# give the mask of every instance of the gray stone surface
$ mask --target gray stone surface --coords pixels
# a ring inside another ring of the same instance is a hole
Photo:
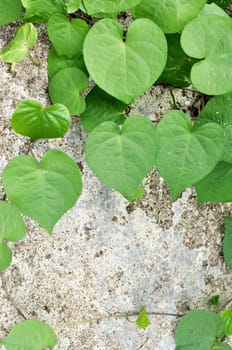
[[[10,245],[15,253],[11,267],[2,274],[3,287],[0,291],[0,337],[5,336],[14,324],[23,319],[17,309],[21,310],[27,317],[43,320],[55,328],[58,338],[57,350],[174,350],[174,331],[178,318],[167,316],[150,316],[151,325],[143,331],[122,317],[115,318],[110,315],[139,311],[146,304],[148,312],[183,313],[191,309],[207,307],[209,299],[216,294],[220,294],[223,301],[231,296],[232,274],[226,267],[222,259],[223,216],[231,215],[232,209],[231,204],[204,204],[198,205],[196,195],[192,189],[187,189],[175,203],[170,202],[170,194],[164,182],[154,170],[144,181],[146,195],[140,200],[130,204],[119,194],[103,185],[89,169],[84,158],[84,143],[87,136],[80,125],[78,118],[73,118],[72,126],[65,138],[51,141],[39,141],[34,144],[34,151],[39,159],[47,148],[58,148],[67,152],[81,166],[84,186],[82,195],[76,205],[56,224],[52,237],[26,217],[28,232],[24,240]],[[27,139],[16,135],[10,128],[10,118],[18,99],[34,98],[48,105],[46,62],[48,42],[43,26],[39,26],[38,52],[43,63],[42,67],[34,66],[27,57],[24,62],[17,64],[15,73],[10,73],[8,64],[0,63],[0,173],[10,159],[19,154],[28,153]],[[169,89],[159,86],[154,86],[142,97],[138,99],[130,112],[147,115],[155,124],[162,115],[172,108],[172,100]],[[193,116],[203,103],[201,96],[193,91],[174,89],[178,107]],[[14,25],[0,29],[0,49],[10,39],[15,29]],[[107,318],[99,322],[95,318]]]

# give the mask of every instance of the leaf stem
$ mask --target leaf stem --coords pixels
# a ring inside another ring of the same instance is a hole
[[[2,99],[6,99],[13,100],[19,102],[22,100],[11,96],[3,95],[5,94],[0,94],[0,98]]]

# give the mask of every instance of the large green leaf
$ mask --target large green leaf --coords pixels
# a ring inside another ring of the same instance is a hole
[[[28,54],[29,53],[29,49],[35,45],[37,38],[37,31],[35,27],[30,23],[26,23],[18,28],[15,35],[14,39],[3,48],[0,52],[0,57],[3,61],[11,63],[22,61]]]
[[[10,248],[5,244],[2,242],[0,242],[0,272],[3,272],[6,268],[10,266],[12,259],[12,252]]]
[[[96,174],[102,182],[118,191],[126,198],[130,201],[139,185],[143,179],[153,167],[155,165],[157,152],[157,133],[151,121],[144,117],[138,116],[134,116],[128,118],[121,127],[112,122],[105,122],[97,126],[90,134],[86,144],[86,158],[90,167]]]
[[[168,47],[168,55],[167,62],[165,68],[163,72],[159,78],[159,81],[176,86],[183,87],[188,87],[191,83],[190,74],[192,66],[196,61],[196,60],[187,56],[182,49],[180,43],[180,34],[170,34],[166,36]]]
[[[226,309],[222,311],[220,315],[224,322],[226,326],[226,335],[228,336],[232,335],[232,311]],[[232,246],[230,246],[230,250],[232,251]]]
[[[24,19],[32,22],[47,22],[52,15],[56,13],[61,13],[65,14],[74,12],[78,9],[80,4],[80,0],[42,0],[44,1],[38,0],[21,0],[23,5],[26,9],[26,12],[24,16]]]
[[[57,73],[64,68],[73,67],[77,68],[81,70],[86,74],[88,74],[88,73],[85,66],[84,60],[82,55],[69,59],[67,56],[59,56],[55,50],[53,46],[51,46],[48,56],[48,75],[50,79]]]
[[[84,6],[84,7],[89,15],[93,15],[103,13],[107,13],[105,14],[112,13],[119,13],[119,12],[127,10],[135,6],[141,2],[141,0],[83,0]]]
[[[197,126],[213,122],[218,124],[224,129],[225,137],[225,141],[224,150],[221,157],[221,160],[232,163],[232,93],[216,96],[209,100],[209,101],[200,114],[196,120],[196,124]]]
[[[182,111],[174,110],[166,114],[166,115],[160,122],[157,129],[160,139],[160,146],[157,161],[157,166],[158,170],[167,183],[172,193],[172,199],[175,200],[181,192],[189,186],[200,180],[214,168],[223,150],[224,142],[224,134],[223,130],[219,125],[212,123],[197,128],[193,127],[191,120]]]
[[[148,19],[143,19],[137,20],[131,24],[127,32],[126,39],[123,39],[123,31],[121,26],[117,21],[110,19],[103,19],[95,24],[90,30],[86,37],[84,44],[84,58],[88,71],[98,86],[116,98],[127,104],[131,103],[136,97],[140,95],[154,83],[162,72],[166,63],[167,53],[167,43],[164,35],[158,26]]]
[[[175,33],[181,31],[188,22],[195,18],[202,9],[207,1],[208,0],[170,0],[166,1],[162,0],[144,0],[139,3],[139,5],[132,10],[133,15],[137,18],[148,18],[152,20],[159,25],[162,30],[166,33]]]
[[[0,341],[6,348],[6,350],[43,350],[54,347],[57,341],[56,336],[52,328],[45,323],[41,321],[37,320],[27,320],[22,322],[15,325],[10,332],[4,339]]]
[[[81,193],[82,185],[80,173],[78,168],[74,161],[67,155],[60,151],[52,149],[46,152],[39,164],[36,159],[30,156],[18,156],[11,160],[5,168],[3,172],[3,185],[10,201],[23,213],[27,215],[36,221],[51,234],[53,227],[63,214],[74,205]]]
[[[127,106],[125,104],[109,95],[99,88],[96,85],[88,95],[86,99],[86,107],[85,111],[81,115],[81,119],[84,129],[89,132],[98,125],[106,121],[111,121],[117,124],[123,124],[126,118],[123,112]]]
[[[9,23],[13,21],[18,19],[20,17],[22,10],[22,5],[20,0],[1,0],[0,3],[0,25],[8,24]]]
[[[210,173],[200,181],[195,184],[195,186],[198,197],[199,202],[232,202],[232,185],[231,187],[232,179],[232,164],[226,162],[220,161],[216,166],[211,173]],[[210,124],[207,124],[206,127]]]
[[[80,69],[73,67],[69,67],[61,70],[56,74],[54,75],[49,84],[49,94],[51,99],[53,103],[60,103],[65,105],[68,109],[71,115],[76,115],[80,114],[84,111],[86,106],[84,97],[79,94],[88,87],[88,80],[86,76]]]
[[[201,61],[192,66],[191,79],[195,87],[201,92],[211,95],[218,95],[227,93],[232,91],[232,72],[231,68],[232,54],[232,42],[231,38],[232,34],[232,20],[226,17],[217,15],[210,15],[206,16],[199,16],[187,25],[184,29],[181,36],[181,44],[187,55],[195,58],[202,59]]]
[[[24,100],[18,104],[13,114],[11,124],[14,131],[22,135],[30,137],[34,141],[38,139],[47,138],[52,138],[63,137],[68,130],[70,126],[71,120],[69,113],[66,107],[60,104],[56,104],[43,109],[42,105],[38,101],[30,100]]]
[[[185,315],[179,322],[176,329],[176,333],[175,337],[176,343],[176,350],[208,350],[213,349],[217,350],[213,346],[218,338],[222,338],[225,334],[225,326],[223,321],[217,314],[210,311],[202,310],[195,310],[197,311],[192,311]]]
[[[72,19],[70,22],[65,15],[57,13],[52,16],[49,20],[47,26],[48,34],[51,41],[58,55],[64,55],[69,58],[71,58],[82,55],[83,43],[86,35],[89,29],[87,24],[85,21],[78,19]]]
[[[230,217],[226,217],[224,218],[225,224],[225,232],[223,244],[223,252],[225,261],[231,270],[232,268],[232,218]]]

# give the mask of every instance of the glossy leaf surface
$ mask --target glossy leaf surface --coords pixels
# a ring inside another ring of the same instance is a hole
[[[144,117],[138,116],[134,116],[127,119],[121,127],[112,122],[105,122],[97,126],[90,134],[86,144],[86,158],[89,165],[102,182],[120,192],[126,198],[130,201],[137,189],[143,179],[153,167],[155,165],[157,152],[157,134],[152,122]]]
[[[43,109],[42,105],[38,102],[33,100],[25,100],[18,104],[12,117],[11,125],[14,131],[24,136],[29,136],[33,142],[38,139],[63,137],[68,130],[70,126],[71,120],[69,113],[66,107],[60,104],[56,104]]]
[[[207,1],[208,0],[170,0],[166,1],[162,0],[144,0],[139,3],[139,5],[132,10],[132,12],[136,18],[148,18],[152,20],[166,33],[176,33],[182,30],[186,24],[196,17],[202,9]]]
[[[37,320],[27,320],[22,322],[15,325],[10,332],[1,342],[6,348],[6,350],[43,350],[54,347],[56,343],[56,336],[54,332],[51,327],[50,327],[45,323],[41,321]]]
[[[44,228],[51,234],[54,226],[64,213],[73,206],[79,197],[82,189],[82,183],[80,173],[76,164],[69,156],[62,152],[54,149],[46,152],[39,164],[32,156],[17,156],[10,161],[3,172],[3,184],[8,197],[12,203],[23,213],[39,223]]]
[[[199,180],[212,171],[219,159],[223,150],[224,142],[224,133],[222,128],[216,124],[211,123],[198,128],[194,128],[190,119],[182,111],[174,110],[166,114],[166,115],[160,122],[157,128],[160,140],[160,147],[157,160],[157,167],[160,174],[166,181],[172,193],[172,199],[175,200],[182,191]]]
[[[217,15],[210,15],[206,16],[199,16],[185,27],[181,36],[181,44],[187,55],[202,60],[194,65],[193,66],[191,72],[191,79],[194,86],[201,92],[210,95],[219,95],[231,92],[232,90],[232,72],[231,68],[232,52],[232,43],[231,39],[232,33],[232,20],[226,17]]]
[[[47,27],[49,38],[53,45],[58,55],[63,55],[69,57],[67,58],[71,58],[82,55],[83,43],[86,35],[89,29],[87,24],[84,20],[76,19],[69,20],[65,15],[57,13],[50,17],[48,22]]]
[[[137,20],[130,25],[125,40],[123,38],[123,31],[121,26],[117,21],[110,19],[103,19],[95,24],[90,30],[86,37],[84,44],[84,59],[88,70],[91,76],[99,87],[108,93],[126,104],[130,103],[147,89],[157,80],[165,65],[167,56],[167,43],[164,35],[158,26],[148,19],[143,19]]]

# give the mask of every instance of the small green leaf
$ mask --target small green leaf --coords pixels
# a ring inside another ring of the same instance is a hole
[[[224,218],[225,224],[225,232],[223,244],[223,252],[225,261],[229,268],[232,269],[232,218],[230,217],[226,217]]]
[[[139,3],[139,5],[132,10],[133,15],[137,18],[148,18],[152,20],[166,33],[176,33],[182,30],[186,24],[196,17],[202,9],[207,1],[208,0],[170,0],[166,1],[162,0],[144,0]]]
[[[216,166],[208,175],[194,185],[197,193],[199,202],[232,202],[232,185],[231,187],[232,179],[232,164],[226,162],[220,161]]]
[[[84,59],[88,70],[91,76],[99,87],[108,93],[126,104],[130,104],[136,97],[140,95],[154,83],[162,72],[166,63],[167,53],[167,45],[165,37],[160,28],[153,22],[148,19],[142,19],[134,21],[129,27],[127,32],[126,39],[123,39],[123,30],[120,24],[116,21],[108,18],[97,22],[90,30],[87,35],[84,44]]]
[[[7,46],[0,51],[0,58],[5,62],[12,63],[22,61],[29,53],[29,49],[35,45],[37,38],[37,31],[35,27],[30,23],[26,23],[18,28],[15,34],[14,38],[11,42],[7,44]]]
[[[198,126],[213,122],[218,124],[224,129],[225,139],[224,149],[222,154],[221,159],[226,162],[232,163],[232,93],[231,93],[211,98],[199,115],[196,120],[196,125]]]
[[[81,118],[82,124],[86,131],[90,132],[94,128],[98,125],[105,121],[110,121],[114,122],[119,125],[123,123],[126,119],[125,115],[123,112],[127,106],[125,104],[109,95],[99,88],[95,86],[88,95],[86,99],[86,107],[85,111],[81,114]]]
[[[65,68],[73,67],[77,68],[81,70],[87,75],[88,73],[85,66],[84,60],[82,55],[75,57],[71,59],[65,56],[59,56],[55,50],[53,46],[52,46],[49,51],[48,58],[48,75],[50,79],[57,73],[61,70]]]
[[[146,328],[150,325],[150,321],[147,314],[146,307],[144,306],[141,310],[139,314],[137,320],[136,318],[136,323],[139,328]]]
[[[173,110],[165,115],[158,125],[157,129],[160,139],[160,146],[157,161],[157,167],[160,174],[167,183],[172,193],[172,199],[175,200],[182,191],[188,187],[201,179],[210,172],[214,168],[220,157],[223,150],[224,142],[224,134],[223,130],[219,125],[212,123],[197,128],[193,127],[192,123],[189,117],[182,112],[177,110]]]
[[[48,34],[51,41],[58,55],[63,55],[69,57],[67,58],[72,58],[78,56],[82,54],[83,45],[85,37],[89,29],[87,24],[85,21],[78,19],[72,19],[70,22],[65,15],[57,13],[52,16],[49,20],[47,26]]]
[[[71,120],[69,113],[66,107],[60,104],[56,104],[43,109],[42,105],[38,102],[33,100],[24,100],[18,104],[12,117],[11,125],[14,131],[24,136],[28,136],[34,141],[38,139],[47,138],[52,138],[63,137],[68,130],[70,126]]]
[[[61,70],[56,74],[54,75],[49,84],[49,94],[51,99],[53,103],[60,103],[64,105],[68,108],[70,115],[78,115],[82,113],[86,108],[85,99],[79,94],[83,91],[88,87],[88,80],[86,76],[82,71],[77,68],[73,67],[68,67],[70,68],[65,68]]]
[[[190,74],[192,66],[197,60],[194,59],[187,56],[182,49],[180,43],[180,34],[171,34],[166,36],[168,47],[168,57],[167,62],[165,68],[163,72],[159,78],[159,81],[176,86],[181,87],[188,87],[191,83]]]
[[[184,350],[188,349],[195,350],[202,350],[217,349],[212,345],[215,345],[217,339],[222,338],[225,334],[225,326],[223,320],[215,313],[210,311],[202,310],[195,310],[197,311],[192,311],[185,315],[179,322],[176,329],[176,333],[175,337],[176,343],[176,350]]]
[[[7,268],[10,266],[12,259],[12,252],[10,248],[5,244],[1,242],[0,243],[0,272],[2,272]]]
[[[52,328],[45,323],[41,321],[37,320],[27,320],[22,322],[15,325],[10,332],[1,342],[6,348],[6,350],[43,350],[54,347],[57,341],[56,336]]]
[[[0,3],[0,25],[8,24],[9,23],[18,19],[19,19],[20,16],[22,12],[22,5],[20,0],[1,0]]]
[[[34,157],[24,155],[13,158],[3,170],[2,182],[9,200],[23,213],[39,223],[44,228],[51,234],[54,226],[64,213],[73,206],[79,197],[82,189],[82,183],[79,170],[75,162],[67,155],[60,151],[54,149],[46,152],[39,164]]]
[[[191,72],[191,79],[193,84],[199,91],[209,95],[219,95],[231,92],[232,90],[232,72],[231,68],[232,52],[232,43],[231,39],[232,33],[232,19],[219,15],[207,15],[203,16],[199,16],[185,26],[181,36],[181,43],[182,47],[188,56],[201,59],[201,61],[193,65]]]
[[[212,304],[215,306],[213,307],[219,308],[220,304],[220,296],[218,295],[216,295],[212,297]]]
[[[220,315],[224,322],[226,326],[226,335],[228,336],[232,335],[232,311],[230,310],[223,310]]]
[[[84,6],[84,7],[89,15],[93,15],[101,13],[109,14],[110,13],[118,13],[129,9],[137,5],[141,0],[116,0],[112,1],[106,0],[83,0]]]
[[[128,118],[121,127],[112,122],[105,122],[97,126],[90,134],[86,144],[85,152],[87,161],[90,167],[96,174],[102,182],[120,192],[126,198],[130,201],[132,200],[135,192],[143,179],[153,167],[155,165],[158,145],[156,130],[151,121],[144,117],[138,116],[134,116]]]

